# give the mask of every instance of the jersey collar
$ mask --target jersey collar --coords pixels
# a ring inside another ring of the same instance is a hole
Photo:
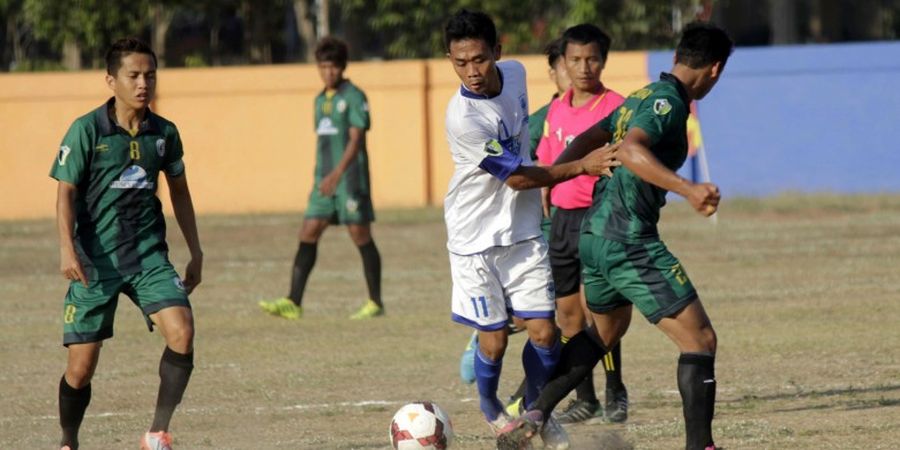
[[[490,97],[485,95],[480,95],[473,92],[467,89],[463,83],[460,87],[460,94],[464,97],[473,99],[477,99],[481,100],[494,98],[500,95],[503,91],[504,83],[503,73],[501,69],[495,66],[498,73],[500,84],[500,92],[495,95]]]
[[[96,121],[98,124],[102,135],[107,136],[117,134],[120,128],[111,116],[111,110],[115,102],[115,97],[111,97],[107,102],[96,110]],[[162,134],[154,115],[148,106],[145,118],[140,124],[138,134],[146,132],[152,132],[156,134]]]
[[[685,105],[689,105],[691,101],[686,89],[681,81],[676,77],[670,73],[664,72],[660,72],[660,80],[663,81],[669,82],[674,84],[681,98]]]

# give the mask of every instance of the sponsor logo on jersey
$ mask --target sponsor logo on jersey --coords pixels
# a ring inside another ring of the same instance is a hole
[[[555,301],[556,297],[555,283],[551,280],[547,285],[547,290],[548,298]]]
[[[166,144],[165,139],[159,138],[161,139],[157,139],[156,144],[156,151],[159,157],[163,157],[165,155],[166,147],[165,149]]]
[[[565,146],[568,147],[570,143],[574,140],[576,136],[574,135],[567,135],[565,139]]]
[[[666,99],[662,98],[655,100],[653,107],[654,112],[658,115],[665,115],[669,113],[672,109],[672,105]]]
[[[71,148],[66,145],[62,145],[60,148],[58,156],[58,162],[60,166],[64,166],[66,162],[68,156],[71,152]]]
[[[336,135],[340,132],[334,125],[332,121],[329,117],[323,117],[319,122],[316,131],[317,135],[322,136],[329,136]]]
[[[180,277],[177,276],[172,279],[174,285],[180,290],[184,291],[185,289],[183,282],[180,278]]]
[[[343,113],[346,109],[347,108],[347,104],[345,100],[341,99],[336,103],[336,108],[339,113]]]
[[[137,165],[133,165],[129,167],[120,175],[119,179],[111,183],[111,188],[118,189],[154,189],[154,183],[147,180],[147,173],[144,168]]]
[[[364,102],[362,105],[362,110],[366,112],[370,111],[369,110],[369,106],[367,102]]]

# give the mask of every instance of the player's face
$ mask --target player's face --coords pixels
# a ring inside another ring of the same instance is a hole
[[[600,89],[602,85],[600,81],[601,74],[605,63],[601,56],[600,49],[597,43],[579,44],[580,43],[569,42],[566,46],[564,57],[566,69],[571,80],[572,86],[574,89],[587,92],[595,92]]]
[[[121,65],[114,77],[107,74],[106,78],[108,85],[113,91],[117,101],[135,110],[145,109],[149,105],[155,94],[156,84],[156,66],[151,55],[140,53],[131,53],[121,57]]]
[[[500,45],[492,49],[483,39],[463,39],[450,42],[448,57],[452,63],[455,71],[461,81],[469,91],[479,95],[493,95],[500,92],[500,85],[499,76],[495,70],[496,62],[500,55]]]
[[[317,67],[319,74],[327,89],[336,89],[343,79],[343,72],[345,68],[338,65],[331,61],[322,61],[317,63]]]
[[[571,87],[571,82],[565,64],[564,58],[558,58],[554,67],[550,69],[550,77],[557,87],[557,93],[561,95]]]

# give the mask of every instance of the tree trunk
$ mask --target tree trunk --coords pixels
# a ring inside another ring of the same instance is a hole
[[[329,0],[316,0],[318,4],[317,22],[318,30],[318,37],[321,38],[330,35],[330,21]]]
[[[308,0],[293,0],[293,7],[299,35],[305,50],[304,62],[310,62],[314,61],[315,55],[316,38],[315,25],[311,18]]]
[[[152,27],[151,42],[151,46],[157,57],[158,63],[158,67],[166,67],[166,43],[167,33],[174,16],[174,11],[166,8],[161,4],[153,4],[151,7],[151,14],[153,22]]]
[[[72,38],[67,38],[63,45],[62,64],[67,70],[79,70],[82,68],[81,61],[81,51],[80,44]]]
[[[267,36],[266,17],[264,12],[260,10],[259,3],[254,7],[253,2],[245,1],[243,5],[244,15],[246,21],[245,34],[245,43],[247,43],[250,64],[267,64],[271,63],[271,48]]]
[[[788,44],[797,43],[799,35],[796,17],[796,3],[792,0],[770,0],[769,5],[769,16],[771,27],[771,44]]]

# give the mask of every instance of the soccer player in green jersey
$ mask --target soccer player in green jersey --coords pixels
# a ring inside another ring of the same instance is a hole
[[[733,42],[723,30],[710,24],[694,23],[685,28],[677,48],[672,73],[661,73],[660,80],[632,93],[616,111],[577,137],[554,164],[576,160],[597,146],[610,142],[622,142],[616,159],[623,164],[615,170],[611,178],[601,178],[595,185],[594,202],[583,223],[579,249],[582,260],[586,300],[593,317],[597,334],[592,336],[594,363],[619,341],[628,329],[633,305],[672,340],[680,350],[677,374],[678,386],[682,397],[687,450],[714,450],[711,426],[714,410],[716,383],[714,372],[717,337],[696,291],[682,266],[661,241],[657,229],[660,209],[664,206],[667,192],[672,191],[686,198],[694,209],[705,216],[714,214],[721,198],[717,186],[710,183],[694,183],[675,174],[687,157],[686,125],[690,102],[704,98],[719,80],[733,48]],[[532,409],[518,419],[519,432],[516,437],[524,442],[534,434],[541,420],[582,378],[579,373],[590,369],[585,366],[570,368],[561,363],[555,378],[548,382]]]
[[[174,124],[150,111],[149,106],[156,89],[156,56],[146,44],[134,39],[122,39],[113,44],[106,55],[107,72],[106,81],[114,96],[98,108],[76,120],[65,135],[49,175],[58,181],[57,216],[60,244],[60,270],[70,283],[64,302],[63,321],[63,343],[68,349],[67,367],[59,386],[59,407],[63,450],[75,450],[79,446],[78,431],[91,397],[91,380],[98,363],[102,341],[113,336],[113,323],[119,294],[124,293],[141,309],[150,330],[158,326],[166,343],[159,367],[160,383],[154,420],[141,440],[141,449],[172,449],[168,428],[174,409],[181,400],[193,368],[193,318],[188,296],[200,282],[203,260],[190,193],[187,184],[181,139]],[[165,174],[175,215],[192,257],[181,280],[168,259],[165,221],[156,191],[160,172]]]
[[[289,296],[280,299],[259,302],[260,307],[268,313],[289,319],[301,319],[303,293],[317,256],[317,243],[328,226],[332,224],[346,224],[351,239],[360,251],[369,298],[350,319],[365,319],[383,315],[384,309],[381,298],[381,258],[371,234],[370,223],[375,219],[370,193],[370,183],[366,142],[366,133],[370,126],[368,103],[364,92],[343,76],[347,65],[348,51],[346,44],[335,38],[328,37],[319,42],[315,52],[319,73],[326,87],[315,99],[315,124],[318,137],[316,159],[315,181],[300,232],[300,244],[294,260]]]

